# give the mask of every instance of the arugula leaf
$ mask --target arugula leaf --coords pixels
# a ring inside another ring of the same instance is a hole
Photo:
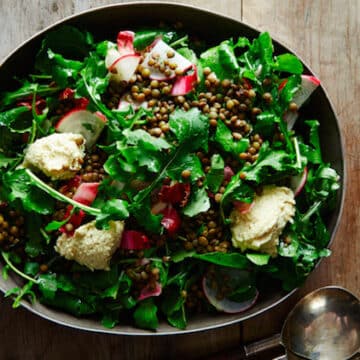
[[[242,171],[245,175],[246,181],[252,181],[258,184],[274,183],[284,177],[295,174],[299,171],[293,154],[290,154],[283,150],[270,150],[268,144],[264,143],[261,147],[257,161],[253,164],[244,167]]]
[[[140,302],[133,315],[135,323],[135,325],[141,328],[146,329],[155,330],[158,328],[157,307],[154,303],[153,299],[151,297]]]
[[[28,275],[33,276],[37,275],[38,271],[39,272],[40,265],[36,262],[27,261],[24,265],[24,273]]]
[[[28,113],[30,109],[25,106],[20,106],[0,113],[0,126],[4,126],[9,128],[12,129],[11,125],[24,113]]]
[[[57,285],[56,274],[40,274],[38,277],[38,287],[41,292],[43,296],[49,299],[54,299],[57,291]]]
[[[60,89],[59,87],[51,85],[46,85],[35,83],[31,83],[28,81],[24,81],[23,85],[19,89],[12,91],[5,92],[1,95],[0,100],[0,109],[12,104],[17,101],[21,99],[27,99],[32,96],[35,92],[39,96],[44,96],[51,95],[59,91]]]
[[[148,198],[143,201],[139,202],[135,202],[131,204],[130,209],[131,214],[135,217],[139,225],[144,227],[148,231],[158,234],[162,232],[163,228],[161,224],[162,215],[155,215],[151,213],[150,202]]]
[[[212,193],[216,193],[218,191],[221,184],[224,178],[224,168],[225,164],[223,159],[222,158],[219,154],[214,154],[211,158],[211,167],[209,172],[207,173],[206,178],[206,183],[209,189]]]
[[[170,119],[169,124],[171,130],[174,134],[179,142],[181,147],[186,147],[187,152],[192,152],[202,147],[206,152],[208,148],[208,137],[209,123],[207,117],[200,112],[197,108],[193,108],[188,111],[181,110],[177,110],[170,115]]]
[[[270,260],[270,256],[269,254],[251,253],[247,253],[246,256],[246,258],[254,264],[258,266],[262,266],[268,264],[269,260]]]
[[[287,54],[282,54],[277,56],[276,58],[276,62],[274,68],[278,71],[288,72],[294,74],[298,74],[298,75],[302,74],[303,70],[303,66],[301,62],[296,56],[292,54],[286,53]]]
[[[75,27],[67,25],[64,25],[59,28],[48,33],[46,35],[42,42],[41,49],[39,53],[40,55],[49,48],[53,51],[62,55],[65,56],[77,59],[82,59],[87,56],[89,52],[93,47],[94,44],[92,36],[90,33],[81,31]]]
[[[100,214],[97,215],[96,220],[96,226],[100,228],[107,229],[110,227],[109,222],[111,220],[123,220],[129,217],[128,204],[125,200],[117,199],[108,200],[102,207]]]
[[[186,216],[192,217],[202,212],[206,212],[210,207],[210,200],[205,188],[198,188],[193,191],[189,201],[185,208],[183,210],[184,215],[188,215]]]
[[[216,129],[215,137],[215,141],[220,148],[226,152],[229,152],[236,157],[241,153],[247,150],[249,143],[249,139],[245,138],[239,140],[235,140],[232,135],[230,130],[222,121],[218,121]]]
[[[211,253],[199,254],[196,253],[191,257],[201,260],[228,267],[239,269],[245,269],[248,267],[249,263],[245,255],[235,252],[230,253],[210,252]]]
[[[16,199],[20,199],[26,211],[34,211],[41,214],[45,215],[53,213],[54,205],[54,200],[50,197],[43,191],[33,186],[31,180],[24,169],[20,169],[13,172],[8,172],[3,175],[3,183],[5,187],[9,190],[8,197],[9,201],[13,201]]]
[[[12,305],[13,308],[18,308],[21,304],[21,300],[22,302],[23,298],[28,297],[31,303],[35,303],[36,297],[35,293],[31,290],[35,282],[29,281],[22,288],[16,287],[7,291],[4,296],[8,297],[12,295],[16,295],[16,296]]]
[[[85,61],[84,67],[81,71],[81,81],[78,81],[77,88],[77,93],[82,96],[84,96],[91,99],[100,112],[101,112],[109,119],[113,118],[115,117],[114,113],[105,106],[102,101],[101,96],[106,90],[108,86],[110,77],[106,68],[104,60],[99,58],[99,56],[93,51]]]
[[[29,257],[33,258],[45,253],[46,244],[41,233],[42,222],[41,218],[39,214],[31,213],[25,213],[26,225],[26,235],[27,239],[25,247],[26,252]]]
[[[229,69],[231,62],[233,58],[229,59],[227,54],[223,49],[222,56],[227,63],[229,63],[228,67],[224,66],[222,62],[220,61],[219,46],[214,47],[209,49],[204,52],[200,55],[199,63],[202,69],[209,67],[216,75],[219,80],[230,79],[233,77],[233,70]],[[226,50],[231,51],[228,47]]]
[[[219,46],[218,53],[220,62],[226,69],[234,74],[237,74],[239,70],[239,65],[236,58],[234,51],[234,46],[231,40],[226,40],[228,41],[223,41]]]
[[[194,154],[185,154],[182,156],[178,156],[167,169],[167,175],[173,180],[177,180],[182,179],[181,174],[183,170],[190,170],[190,176],[189,178],[191,182],[194,182],[205,175],[203,169],[200,159]]]

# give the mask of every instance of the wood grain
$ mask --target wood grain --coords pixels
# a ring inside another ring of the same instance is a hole
[[[279,329],[287,313],[300,296],[315,288],[329,284],[345,286],[360,297],[360,215],[359,211],[360,187],[360,151],[359,142],[360,84],[358,77],[360,70],[360,48],[358,42],[360,35],[360,1],[356,0],[291,0],[227,0],[190,0],[182,2],[224,13],[260,29],[269,31],[276,38],[297,52],[321,79],[333,103],[339,118],[346,148],[347,176],[347,187],[346,204],[338,231],[332,249],[334,254],[317,268],[297,294],[270,312],[242,324],[197,334],[155,338],[147,336],[138,338],[92,334],[62,327],[39,318],[22,309],[12,310],[10,302],[0,298],[0,359],[57,359],[72,358],[76,355],[86,359],[131,359],[206,358],[211,354],[237,345],[241,341],[248,341],[272,334]],[[24,40],[38,31],[64,17],[92,7],[114,3],[107,0],[15,0],[0,0],[1,43],[0,60]]]

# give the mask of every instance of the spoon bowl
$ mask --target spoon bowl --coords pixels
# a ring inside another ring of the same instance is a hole
[[[340,287],[330,286],[321,288],[310,293],[297,303],[293,309],[289,314],[284,324],[281,335],[281,344],[289,351],[304,358],[314,360],[349,359],[360,350],[360,302],[358,298],[347,290]]]

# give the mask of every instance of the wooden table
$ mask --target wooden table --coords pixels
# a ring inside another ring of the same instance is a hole
[[[72,359],[76,357],[83,359],[144,359],[207,358],[212,354],[248,341],[272,334],[279,330],[288,311],[299,298],[311,290],[329,284],[342,285],[360,296],[360,216],[359,208],[360,192],[360,147],[358,142],[360,138],[359,116],[360,112],[360,0],[319,0],[315,1],[301,0],[292,1],[288,0],[183,0],[183,2],[221,12],[241,20],[262,30],[268,30],[274,37],[295,50],[311,67],[321,80],[328,92],[337,112],[345,142],[347,170],[347,185],[346,204],[339,229],[332,247],[333,255],[321,263],[297,294],[267,314],[240,324],[202,333],[172,337],[148,337],[134,338],[126,336],[112,336],[93,334],[59,326],[35,316],[23,309],[12,310],[9,300],[0,299],[0,359]],[[0,59],[24,40],[39,30],[66,16],[92,7],[113,3],[107,0],[0,0],[1,43]]]

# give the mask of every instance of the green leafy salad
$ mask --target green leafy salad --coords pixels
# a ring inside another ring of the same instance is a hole
[[[328,256],[329,235],[324,219],[336,202],[339,176],[322,157],[318,131],[320,124],[316,119],[303,119],[300,108],[321,83],[313,76],[303,74],[303,64],[290,53],[275,55],[270,35],[265,32],[255,39],[228,39],[212,47],[178,29],[164,28],[121,31],[110,40],[95,41],[91,34],[68,25],[46,34],[38,50],[31,73],[24,79],[16,79],[17,86],[0,94],[0,246],[3,278],[15,274],[23,279],[23,285],[12,289],[4,295],[14,297],[13,307],[19,306],[22,299],[37,301],[80,317],[99,319],[106,328],[130,324],[143,329],[156,330],[161,320],[184,330],[189,319],[197,313],[235,313],[245,311],[274,288],[289,291],[301,284],[321,257]]]

